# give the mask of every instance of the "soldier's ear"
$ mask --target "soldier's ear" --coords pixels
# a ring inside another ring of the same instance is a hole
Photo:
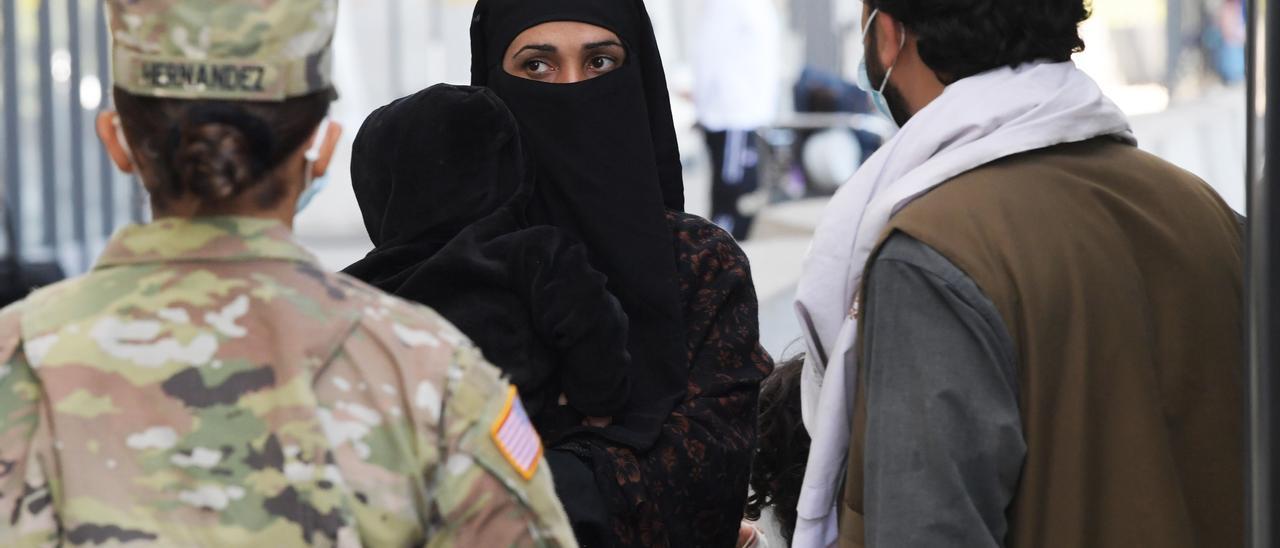
[[[330,121],[331,122],[323,125],[318,130],[324,134],[317,133],[307,145],[307,149],[311,147],[316,139],[321,139],[321,144],[312,167],[312,178],[318,178],[323,177],[329,167],[342,133],[342,127],[339,123]]]
[[[105,110],[98,114],[96,122],[96,131],[108,155],[119,170],[126,174],[133,174],[136,169],[129,146],[120,125],[120,119],[118,113],[112,110]]]

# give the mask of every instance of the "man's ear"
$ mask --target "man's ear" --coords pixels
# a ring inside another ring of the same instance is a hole
[[[321,147],[312,168],[312,177],[317,178],[321,177],[327,172],[340,139],[342,132],[342,126],[336,122],[332,122],[326,125],[324,135],[318,135],[313,136],[311,141],[306,145],[308,149],[313,143],[314,139],[323,139]]]
[[[119,170],[127,174],[133,174],[136,169],[128,144],[118,125],[119,116],[117,112],[110,110],[103,110],[96,118],[96,131],[108,155]]]
[[[891,67],[896,65],[901,54],[905,50],[906,40],[906,33],[905,26],[891,15],[882,10],[874,23],[876,28],[878,54],[883,63],[883,67]]]

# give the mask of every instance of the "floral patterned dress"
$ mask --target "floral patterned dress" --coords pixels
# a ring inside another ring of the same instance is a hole
[[[591,453],[597,481],[613,520],[614,545],[656,547],[734,546],[747,495],[752,455],[756,444],[757,405],[760,383],[773,370],[773,361],[759,343],[758,306],[747,257],[730,235],[701,217],[670,211],[667,218],[673,229],[684,312],[690,373],[687,397],[668,418],[655,445],[643,454],[624,447],[591,444]]]

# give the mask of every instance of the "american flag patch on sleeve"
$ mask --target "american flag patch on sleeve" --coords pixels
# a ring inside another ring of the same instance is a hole
[[[496,422],[492,425],[491,436],[499,450],[505,458],[525,480],[531,480],[535,474],[543,452],[541,441],[519,397],[515,387],[509,387],[505,405]]]

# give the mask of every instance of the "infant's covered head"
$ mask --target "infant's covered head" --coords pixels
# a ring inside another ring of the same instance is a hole
[[[502,101],[485,88],[440,84],[395,101],[372,112],[361,128],[353,145],[352,182],[370,238],[376,247],[418,241],[447,241],[468,225],[487,216],[515,200],[527,198],[529,183],[517,123]]]

